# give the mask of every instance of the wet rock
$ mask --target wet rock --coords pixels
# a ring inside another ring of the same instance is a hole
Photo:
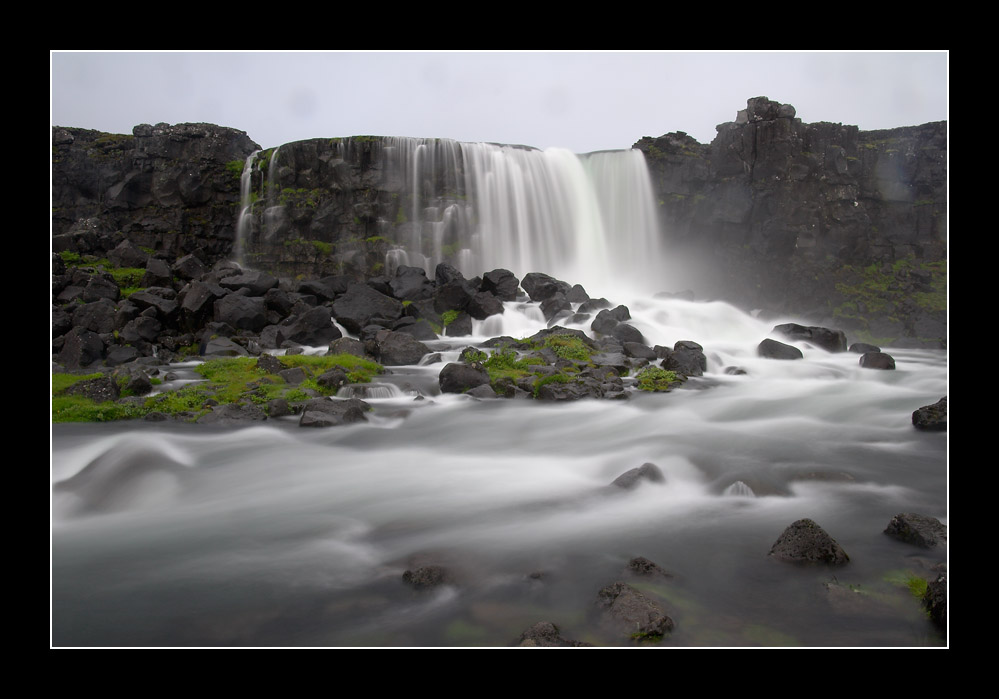
[[[449,569],[438,565],[428,565],[412,570],[406,570],[403,574],[402,578],[405,583],[419,590],[431,589],[440,586],[454,583],[454,577]]]
[[[342,400],[325,398],[317,398],[305,402],[299,423],[300,427],[328,427],[354,423],[367,420],[366,414],[370,409],[370,405],[356,398]]]
[[[341,338],[342,334],[332,321],[330,309],[324,306],[317,306],[287,321],[281,327],[280,334],[284,340],[307,346],[318,346],[325,345],[336,339]]]
[[[438,378],[440,388],[443,393],[463,393],[478,386],[489,384],[490,380],[488,373],[481,365],[477,364],[468,365],[463,363],[448,363],[441,371]]]
[[[861,367],[870,369],[895,370],[895,363],[893,358],[888,354],[881,352],[866,352],[860,358],[859,363]]]
[[[859,342],[851,344],[848,351],[852,353],[863,354],[869,352],[880,352],[881,348],[875,345]]]
[[[635,640],[656,640],[669,633],[675,626],[673,619],[669,617],[662,605],[626,583],[616,582],[600,590],[598,594],[597,605],[604,610],[605,620]]]
[[[339,323],[345,327],[349,332],[357,334],[376,317],[392,320],[398,319],[402,315],[403,307],[401,302],[377,291],[366,284],[355,284],[350,285],[345,293],[334,302],[332,307],[333,315]]]
[[[666,350],[667,354],[659,365],[664,369],[688,376],[702,376],[707,369],[707,360],[702,346],[694,341],[677,341],[672,350]]]
[[[946,526],[934,517],[913,513],[900,513],[893,517],[884,531],[886,535],[901,541],[923,548],[932,548],[945,546],[947,542],[947,535]]]
[[[565,294],[571,291],[571,285],[542,273],[531,272],[525,275],[521,281],[521,285],[524,290],[530,297],[532,301],[539,302],[543,301],[551,297],[560,292]]]
[[[927,406],[922,407],[913,412],[912,417],[912,424],[918,429],[926,431],[946,431],[947,427],[947,396],[940,399],[937,403]]]
[[[637,557],[630,560],[627,566],[628,572],[634,575],[646,577],[660,577],[670,579],[675,577],[657,564],[646,558],[642,557]]]
[[[815,326],[804,326],[793,323],[787,323],[773,327],[772,332],[779,334],[794,342],[806,342],[829,352],[844,352],[847,348],[846,335],[841,331]]]
[[[947,596],[946,575],[942,574],[935,580],[928,583],[927,588],[922,601],[931,619],[936,626],[945,632],[947,628],[947,615],[946,611],[947,601]]]
[[[213,424],[217,423],[226,424],[267,420],[267,415],[258,405],[225,404],[212,407],[212,412],[197,419],[197,424]]]
[[[444,328],[444,335],[448,337],[457,337],[472,335],[472,317],[467,313],[461,311],[453,321]]]
[[[515,301],[520,281],[508,270],[500,268],[490,271],[483,276],[481,287],[482,291],[489,291],[496,297],[502,301]]]
[[[380,332],[377,337],[378,359],[384,365],[392,366],[403,365],[417,365],[421,359],[430,352],[429,348],[410,334],[403,332],[388,331],[384,335]]]
[[[592,645],[587,643],[563,638],[558,627],[551,622],[543,621],[535,624],[522,633],[515,645],[522,647],[575,647]]]
[[[765,358],[786,360],[803,359],[803,353],[797,348],[778,341],[767,338],[758,345],[757,352],[758,356]]]
[[[792,523],[778,538],[771,549],[769,555],[779,560],[803,563],[824,563],[832,565],[843,565],[849,561],[849,557],[839,544],[831,537],[814,521],[806,518]]]
[[[646,463],[641,466],[631,469],[623,473],[610,484],[619,488],[630,490],[636,488],[644,481],[659,483],[663,483],[667,480],[659,467],[652,463]]]
[[[98,334],[88,330],[75,327],[64,335],[63,347],[59,354],[57,359],[60,364],[70,370],[88,367],[103,358],[105,351],[105,345]]]
[[[333,341],[329,346],[328,355],[347,354],[363,358],[366,356],[364,343],[352,338],[342,337]]]

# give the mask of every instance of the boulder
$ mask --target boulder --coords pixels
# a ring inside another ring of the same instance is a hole
[[[859,363],[861,367],[870,369],[895,370],[895,362],[891,355],[881,352],[866,352],[860,358]]]
[[[332,321],[330,309],[324,306],[317,306],[301,314],[289,319],[282,324],[280,334],[286,340],[300,345],[313,346],[327,345],[334,340],[340,338],[342,334]]]
[[[803,359],[803,353],[797,348],[769,338],[762,341],[757,348],[757,353],[760,357],[772,359],[788,360]]]
[[[400,266],[396,271],[396,276],[389,283],[393,296],[400,301],[407,300],[411,301],[432,299],[434,294],[434,284],[427,278],[425,270],[421,268],[408,266]]]
[[[627,566],[627,571],[632,574],[637,576],[654,578],[659,577],[668,579],[672,579],[674,576],[657,564],[644,557],[637,557],[630,560]]]
[[[934,517],[913,513],[901,513],[893,516],[883,533],[893,538],[922,548],[934,548],[946,546],[947,540],[946,526]]]
[[[793,323],[786,323],[774,327],[772,332],[779,334],[794,342],[806,342],[829,352],[845,352],[847,348],[846,336],[842,331],[816,326],[804,326]]]
[[[490,380],[488,372],[479,364],[449,363],[439,373],[439,383],[442,393],[463,393],[478,386],[489,384]]]
[[[806,518],[796,521],[786,528],[773,545],[769,553],[771,557],[780,560],[799,563],[823,563],[831,565],[843,565],[849,561],[849,557],[839,544],[814,521]]]
[[[859,342],[857,342],[850,345],[849,352],[859,354],[863,354],[869,352],[880,352],[881,348],[875,345]]]
[[[508,270],[499,268],[491,271],[485,274],[482,279],[481,290],[490,292],[497,298],[502,301],[512,301],[516,300],[519,286],[519,280]]]
[[[449,569],[438,565],[429,565],[411,570],[406,570],[403,574],[402,578],[405,583],[419,590],[431,589],[440,586],[454,583],[454,577]]]
[[[368,285],[355,283],[350,285],[345,293],[333,303],[333,317],[351,333],[359,334],[364,327],[370,324],[371,319],[376,317],[391,320],[395,320],[402,316],[403,307],[401,302],[376,291]]]
[[[150,255],[144,251],[128,239],[124,239],[115,248],[108,252],[107,258],[115,267],[122,268],[141,268],[145,267]]]
[[[259,297],[249,297],[236,294],[230,294],[214,302],[214,321],[225,323],[236,329],[258,332],[270,324],[264,299]]]
[[[927,588],[922,601],[932,622],[940,629],[946,633],[947,627],[947,617],[946,613],[947,597],[946,575],[942,574],[935,580],[928,583]]]
[[[925,431],[946,431],[947,427],[947,396],[940,399],[937,403],[930,405],[921,407],[912,413],[912,422],[915,428]]]
[[[391,366],[402,365],[413,365],[418,364],[422,357],[430,352],[429,348],[410,334],[403,332],[388,331],[384,333],[379,333],[377,337],[378,358],[380,363]]]
[[[636,488],[644,481],[659,483],[663,483],[667,480],[659,467],[652,463],[645,463],[641,467],[637,467],[623,473],[610,484],[619,488],[630,490]]]
[[[628,633],[634,640],[657,640],[671,631],[675,624],[660,604],[635,588],[623,582],[616,582],[601,589],[598,594],[597,606],[603,610],[606,619],[623,633]]]
[[[57,358],[58,363],[70,370],[85,368],[103,359],[105,352],[105,344],[98,334],[86,329],[75,327],[64,335],[63,346]]]
[[[344,399],[315,398],[307,401],[303,407],[299,425],[303,427],[327,427],[353,423],[367,420],[366,413],[371,409],[370,405],[356,398]]]
[[[546,274],[534,272],[525,275],[521,281],[521,285],[532,301],[539,302],[543,301],[551,297],[560,292],[565,294],[571,291],[571,286],[565,282],[556,279]]]
[[[543,621],[535,624],[521,634],[515,645],[522,647],[572,647],[587,646],[591,644],[563,638],[558,627],[551,622]]]

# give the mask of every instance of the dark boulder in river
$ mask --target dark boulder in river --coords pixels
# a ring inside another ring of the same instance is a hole
[[[912,417],[912,424],[918,429],[926,431],[946,431],[947,427],[947,396],[940,399],[937,403],[922,407],[913,412]]]
[[[771,548],[769,555],[780,560],[803,563],[826,563],[832,565],[841,565],[849,562],[849,557],[839,544],[814,521],[806,518],[796,521],[786,528]]]

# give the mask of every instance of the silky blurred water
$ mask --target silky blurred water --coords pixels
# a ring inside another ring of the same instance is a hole
[[[634,644],[601,628],[594,604],[598,589],[623,577],[628,559],[644,555],[672,573],[674,579],[635,582],[666,605],[677,626],[662,646],[919,646],[943,642],[901,580],[908,574],[934,579],[930,567],[942,557],[893,540],[882,533],[893,514],[915,511],[947,521],[947,435],[915,431],[910,413],[947,395],[946,352],[885,348],[896,358],[896,371],[861,370],[856,353],[832,354],[800,344],[806,358],[791,362],[757,358],[754,348],[774,327],[725,305],[645,298],[628,301],[636,324],[652,345],[697,339],[710,360],[707,375],[667,394],[633,394],[629,400],[547,404],[526,400],[479,400],[436,392],[436,373],[466,345],[498,333],[522,336],[543,326],[534,308],[508,304],[503,319],[476,323],[476,337],[438,342],[442,363],[397,369],[368,399],[376,409],[367,423],[319,430],[300,429],[294,419],[270,420],[244,429],[148,422],[52,426],[52,641],[59,646],[416,646],[509,645],[530,625],[546,619],[560,625],[564,636],[605,646]],[[766,554],[785,527],[804,516],[813,519],[844,547],[852,560],[842,568],[799,567],[770,560]],[[404,571],[431,562],[452,568],[456,584],[416,592],[401,580]],[[625,492],[605,487],[621,473],[647,462],[658,464],[667,480]],[[729,366],[742,367],[744,376],[723,373]]]

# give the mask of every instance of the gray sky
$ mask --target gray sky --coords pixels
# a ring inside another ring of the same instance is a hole
[[[761,95],[794,105],[801,120],[839,122],[870,130],[945,120],[948,114],[948,52],[817,53],[565,52],[458,53],[454,52],[167,53],[51,52],[51,124],[128,134],[139,123],[209,122],[241,129],[264,148],[300,139],[360,135],[431,137],[568,148],[576,152],[627,148],[640,138],[683,130],[705,144],[715,136],[715,125],[733,120],[748,98]]]

